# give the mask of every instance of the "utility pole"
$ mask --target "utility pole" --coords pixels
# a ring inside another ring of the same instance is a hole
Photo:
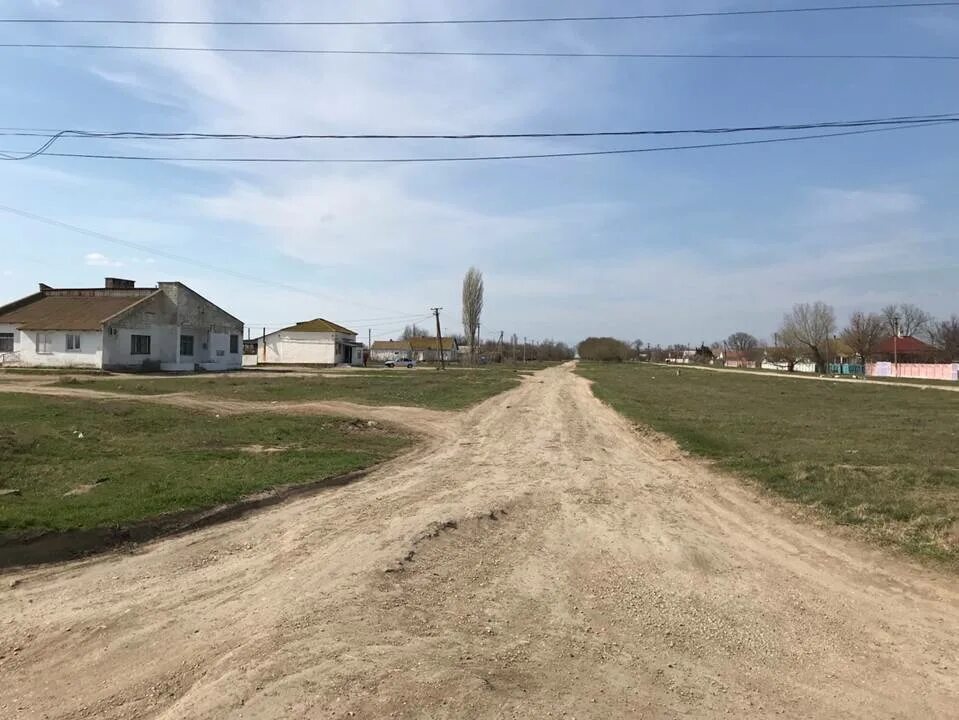
[[[501,364],[504,360],[504,354],[503,345],[504,331],[500,332],[498,347],[499,355],[499,361]]]
[[[524,336],[523,351],[523,363],[525,364],[527,361],[527,338],[528,337]]]
[[[439,307],[431,308],[436,320],[436,332],[439,349],[439,354],[441,365],[441,369],[445,371],[445,362],[439,314],[443,308]]]
[[[266,350],[266,344],[265,340],[266,336],[266,329],[264,326],[262,329],[262,336],[260,344],[262,348],[263,362],[265,364],[267,359]]]
[[[893,339],[894,343],[894,356],[895,376],[899,377],[898,358],[898,347],[899,325],[899,318],[897,315],[894,319],[894,335]]]

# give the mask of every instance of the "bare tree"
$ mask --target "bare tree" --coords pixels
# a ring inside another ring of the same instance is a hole
[[[478,332],[484,299],[484,286],[482,273],[474,267],[470,267],[463,280],[462,295],[462,315],[464,331],[470,345],[470,358],[471,364],[475,359],[475,353],[478,340]]]
[[[406,340],[416,337],[425,337],[429,335],[428,330],[419,327],[415,324],[405,326],[401,339]]]
[[[778,334],[786,347],[800,348],[811,356],[815,363],[817,372],[825,372],[829,353],[829,343],[836,326],[833,308],[825,303],[818,301],[812,304],[804,303],[795,305],[790,313],[785,314]]]
[[[737,361],[741,366],[747,361],[755,361],[759,352],[760,345],[757,338],[748,333],[740,331],[732,334],[726,339],[725,343],[728,349],[734,351],[738,356]]]
[[[954,315],[949,319],[935,323],[930,330],[930,335],[932,342],[937,348],[940,359],[945,362],[959,362],[959,316]]]
[[[891,335],[897,332],[902,336],[915,336],[924,331],[928,332],[933,319],[931,315],[914,304],[904,303],[898,305],[894,304],[888,305],[881,309],[881,314],[885,322],[885,329]]]
[[[859,358],[864,365],[876,351],[886,334],[886,321],[884,317],[875,313],[865,313],[858,311],[853,313],[846,328],[841,336],[843,341]]]

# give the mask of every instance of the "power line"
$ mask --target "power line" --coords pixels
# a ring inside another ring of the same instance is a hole
[[[481,18],[402,20],[268,20],[264,21],[238,20],[233,21],[211,20],[115,19],[13,18],[0,19],[0,24],[56,24],[103,25],[176,26],[238,26],[251,27],[330,26],[389,26],[517,24],[630,21],[774,15],[924,8],[950,7],[959,6],[959,0],[947,1],[876,3],[830,6],[814,6],[794,8],[750,9],[715,11],[700,11],[648,14],[579,16],[562,16],[515,18]]]
[[[15,215],[26,219],[67,230],[92,238],[127,247],[182,263],[196,266],[215,273],[226,275],[249,282],[307,295],[326,300],[333,299],[342,301],[342,297],[331,293],[322,293],[279,282],[271,281],[257,276],[231,270],[190,257],[159,250],[134,242],[26,211],[0,204],[0,211]],[[352,300],[350,304],[380,311],[385,310]]]
[[[291,157],[272,158],[266,157],[192,157],[51,152],[44,152],[42,157],[49,157],[141,161],[189,162],[206,163],[268,163],[291,164],[405,164],[519,160],[623,155],[771,144],[850,136],[954,124],[959,118],[939,121],[806,135],[725,142],[634,148],[564,152],[473,156],[455,156],[404,158],[313,158]],[[6,160],[17,161],[10,150],[0,150]]]
[[[0,136],[39,137],[55,140],[67,138],[121,140],[221,140],[228,141],[241,140],[274,141],[323,140],[453,140],[494,139],[525,139],[647,136],[685,134],[728,134],[744,132],[787,131],[829,128],[844,128],[930,122],[948,119],[959,119],[959,113],[943,113],[928,115],[912,115],[865,119],[807,122],[803,123],[672,129],[643,129],[603,131],[539,131],[502,133],[418,134],[377,133],[345,134],[290,133],[284,134],[144,131],[22,128],[0,128]]]
[[[574,52],[552,51],[443,51],[421,50],[370,50],[291,48],[215,47],[69,43],[0,43],[0,49],[52,49],[205,52],[260,54],[374,56],[491,57],[625,59],[688,60],[872,60],[899,61],[959,61],[959,55],[929,54],[855,54],[723,53],[659,53],[637,52]]]

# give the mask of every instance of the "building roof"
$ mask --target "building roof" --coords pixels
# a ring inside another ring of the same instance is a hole
[[[881,342],[875,352],[882,354],[892,354],[897,353],[901,355],[908,355],[912,354],[921,355],[927,355],[935,353],[938,350],[933,346],[928,344],[912,336],[903,336],[896,338],[890,336]]]
[[[100,330],[104,321],[159,291],[155,289],[144,288],[134,291],[130,289],[79,289],[69,290],[45,288],[38,293],[0,308],[0,323],[18,324],[22,330]]]
[[[356,336],[357,333],[345,327],[322,318],[317,318],[312,320],[300,322],[288,327],[282,329],[278,332],[305,332],[342,333]]]
[[[411,350],[410,342],[401,340],[399,341],[387,340],[389,341],[377,340],[372,343],[371,350]]]
[[[421,351],[436,350],[439,345],[436,337],[413,337],[408,340],[409,346],[414,350]],[[443,350],[452,350],[456,348],[454,339],[447,337],[443,337],[442,342]]]

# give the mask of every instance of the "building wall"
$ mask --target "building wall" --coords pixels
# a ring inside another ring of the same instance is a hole
[[[376,362],[384,362],[388,360],[394,360],[402,358],[411,358],[413,355],[409,348],[404,349],[381,349],[371,350],[370,359]]]
[[[108,323],[104,344],[104,367],[112,369],[189,371],[198,366],[207,370],[216,371],[237,369],[242,366],[242,323],[180,283],[160,283],[161,293]],[[148,335],[152,338],[150,355],[131,355],[131,335]],[[191,335],[194,339],[192,356],[180,356],[180,335]],[[237,335],[237,353],[230,353],[230,335]]]
[[[309,364],[330,365],[341,364],[344,360],[343,343],[354,342],[356,336],[342,333],[333,333],[280,331],[267,336],[265,340],[265,359],[261,350],[260,358],[263,362],[283,364]],[[352,365],[362,365],[362,348],[353,347]]]
[[[18,363],[26,366],[49,367],[72,367],[95,368],[101,367],[102,352],[100,331],[69,331],[70,334],[80,335],[80,351],[66,351],[66,338],[68,331],[20,331],[15,333],[15,352],[19,354]],[[50,339],[50,352],[37,352],[37,339],[40,334],[48,335]],[[0,331],[9,332],[5,328]]]
[[[867,377],[897,377],[904,378],[959,381],[959,364],[954,363],[950,364],[900,363],[896,365],[890,362],[879,362],[866,364],[866,371]]]

